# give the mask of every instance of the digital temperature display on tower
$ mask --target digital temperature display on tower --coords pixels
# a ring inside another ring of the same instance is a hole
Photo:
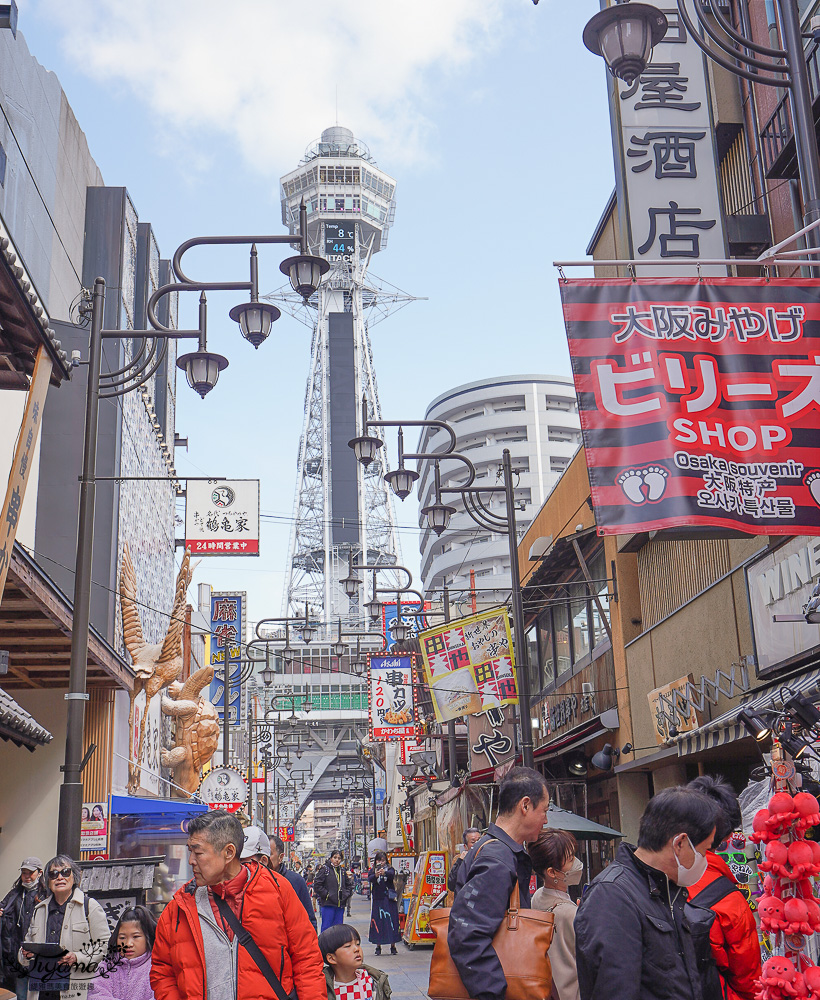
[[[335,223],[326,222],[324,231],[325,235],[325,252],[327,259],[331,261],[346,260],[351,260],[355,252],[355,228],[353,224]]]

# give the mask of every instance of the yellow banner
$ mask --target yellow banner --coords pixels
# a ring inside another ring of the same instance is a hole
[[[519,702],[518,697],[509,615],[505,607],[449,622],[419,633],[426,679],[430,688],[437,721],[443,722]]]
[[[38,351],[20,431],[16,445],[3,506],[0,529],[0,602],[3,594],[31,467],[42,421],[43,409],[52,369],[52,362],[42,344]]]

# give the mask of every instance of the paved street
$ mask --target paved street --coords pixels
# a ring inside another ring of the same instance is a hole
[[[382,953],[378,958],[374,956],[374,946],[367,941],[367,936],[370,917],[370,901],[354,894],[352,908],[352,918],[346,918],[346,922],[351,923],[357,928],[362,939],[365,963],[384,970],[388,973],[393,997],[397,1000],[418,1000],[427,995],[430,959],[432,952],[432,946],[416,946],[412,951],[400,941],[397,946],[399,955],[391,956],[389,952],[389,946],[383,946]]]

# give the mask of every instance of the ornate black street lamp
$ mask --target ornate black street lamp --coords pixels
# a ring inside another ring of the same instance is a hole
[[[226,358],[207,350],[206,323],[207,291],[248,291],[251,301],[231,311],[243,334],[256,348],[267,335],[278,310],[258,302],[257,245],[299,243],[301,253],[281,264],[296,289],[305,297],[313,293],[330,266],[327,261],[309,254],[306,208],[303,201],[300,212],[300,228],[297,234],[229,237],[196,237],[181,244],[174,254],[172,267],[176,280],[154,290],[147,304],[148,330],[104,330],[105,280],[96,278],[91,296],[91,314],[82,470],[80,489],[69,685],[67,700],[66,746],[58,814],[57,853],[79,857],[82,802],[83,737],[85,712],[92,573],[99,401],[125,395],[146,383],[162,365],[170,339],[197,339],[198,349],[177,359],[190,385],[203,399],[216,383],[220,372],[229,364]],[[182,271],[182,257],[190,248],[209,245],[250,245],[250,281],[196,282]],[[156,312],[159,301],[174,292],[200,292],[199,323],[197,330],[175,330],[161,323]],[[118,370],[102,373],[102,344],[105,339],[136,339],[135,356]]]

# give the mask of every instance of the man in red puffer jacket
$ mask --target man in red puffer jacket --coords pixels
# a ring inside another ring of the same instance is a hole
[[[233,931],[231,913],[253,939],[286,995],[303,1000],[327,1000],[327,987],[316,935],[304,908],[288,881],[255,862],[240,862],[245,835],[236,817],[218,810],[196,816],[188,826],[188,851],[195,878],[178,891],[160,916],[152,955],[151,986],[157,1000],[281,1000],[274,986]]]
[[[711,850],[707,854],[707,870],[701,880],[689,889],[689,901],[712,910],[717,915],[710,931],[710,942],[726,1000],[754,1000],[757,989],[755,983],[761,973],[761,955],[755,919],[747,902],[739,888],[735,877],[724,860]],[[741,814],[736,794],[730,785],[719,776],[714,778],[704,775],[693,780],[688,786],[708,795],[716,801],[721,809],[713,846],[721,845],[741,824]]]

